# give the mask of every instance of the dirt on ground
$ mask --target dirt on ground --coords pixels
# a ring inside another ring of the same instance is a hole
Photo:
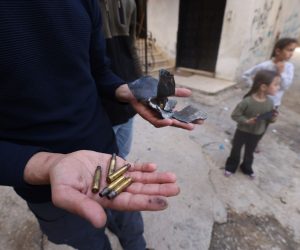
[[[264,216],[262,217],[250,215],[246,213],[238,214],[232,211],[228,212],[228,218],[227,223],[222,224],[214,223],[210,247],[209,250],[231,250],[235,249],[246,250],[264,250],[268,249],[277,250],[296,250],[300,246],[294,240],[294,235],[290,230],[284,227],[272,216]]]

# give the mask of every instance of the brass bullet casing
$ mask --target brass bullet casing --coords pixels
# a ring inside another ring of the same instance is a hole
[[[114,181],[106,187],[99,193],[100,197],[103,197],[108,195],[108,193],[125,180],[126,177],[124,176],[120,176],[119,178]]]
[[[128,177],[127,176],[123,182],[122,182],[112,190],[111,191],[108,195],[107,194],[108,199],[112,199],[114,198],[119,194],[133,182],[132,178]]]
[[[129,163],[127,163],[118,170],[116,171],[112,174],[107,176],[107,183],[111,183],[126,172],[131,166]]]
[[[99,192],[100,186],[101,177],[102,171],[101,166],[97,166],[97,167],[94,174],[93,179],[92,188],[92,192],[95,193]]]
[[[116,168],[116,155],[114,152],[111,157],[111,159],[109,165],[108,172],[108,176],[114,173]]]

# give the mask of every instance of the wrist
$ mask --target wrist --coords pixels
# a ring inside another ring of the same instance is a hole
[[[26,183],[33,185],[45,185],[50,184],[49,172],[50,172],[51,167],[55,166],[64,156],[64,154],[53,153],[43,152],[39,152],[31,157],[29,161],[27,163],[24,170],[24,179]]]
[[[135,100],[135,98],[132,93],[128,86],[128,84],[124,84],[120,86],[116,89],[116,90],[115,94],[117,99],[122,102],[126,102],[130,103]]]

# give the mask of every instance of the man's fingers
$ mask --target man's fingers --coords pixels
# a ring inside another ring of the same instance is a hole
[[[159,117],[156,117],[156,113],[154,116],[152,112],[152,111],[147,110],[146,109],[144,113],[139,113],[140,115],[154,126],[157,128],[165,127],[173,125],[172,124],[172,120],[170,119],[163,119]]]
[[[175,183],[176,181],[176,176],[174,173],[168,172],[158,172],[148,173],[136,171],[128,173],[128,174],[133,180],[133,182],[138,182],[146,184],[158,184],[171,183]]]
[[[148,184],[136,183],[132,183],[126,190],[126,191],[134,194],[154,195],[164,196],[167,197],[174,196],[178,195],[180,191],[179,187],[175,184],[170,183],[166,184]]]
[[[181,122],[177,120],[173,119],[172,122],[172,126],[175,127],[184,129],[189,130],[193,130],[195,126],[195,125],[191,123],[187,123]]]
[[[180,97],[187,97],[191,96],[192,92],[191,90],[184,88],[176,88],[175,91],[175,96]]]
[[[104,226],[106,222],[106,215],[102,207],[98,203],[79,191],[71,187],[65,186],[61,186],[52,188],[52,200],[55,205],[70,212],[78,215],[86,219],[92,223],[95,227],[99,228]]]
[[[168,119],[166,119],[158,118],[154,120],[150,123],[157,128],[165,127],[173,125],[172,124],[172,120]]]
[[[122,192],[122,193],[112,200],[111,202],[107,203],[108,207],[109,207],[116,210],[133,211],[157,211],[166,209],[168,205],[167,200],[165,197],[161,196],[156,196],[140,194],[132,194],[128,192]]]
[[[153,172],[157,169],[157,165],[153,163],[134,163],[136,164],[132,164],[131,168],[129,168],[129,171],[134,171],[149,172]]]
[[[195,120],[191,123],[195,124],[200,125],[204,123],[204,120],[202,119],[199,119]]]
[[[137,102],[132,103],[132,104],[137,112],[138,112],[140,116],[149,122],[153,125],[158,128],[163,127],[170,126],[172,123],[173,122],[169,119],[161,119],[156,112],[147,107],[144,104]]]

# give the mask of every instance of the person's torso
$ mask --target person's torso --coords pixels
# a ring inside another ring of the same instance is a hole
[[[135,26],[135,14],[136,8],[134,0],[99,0],[103,21],[103,29],[106,40],[106,49],[107,55],[110,60],[112,71],[123,79],[128,82],[135,80],[142,75],[141,68],[138,60],[134,42]],[[103,96],[103,104],[113,125],[117,125],[125,123],[136,114],[131,105],[118,102],[107,97]]]
[[[257,116],[264,113],[272,111],[273,107],[273,103],[271,99],[267,98],[265,102],[260,102],[256,101],[253,97],[249,96],[250,97],[246,97],[243,101],[246,103],[246,107],[244,111],[244,116],[249,119]],[[250,133],[259,135],[264,133],[267,126],[268,122],[267,120],[259,120],[254,124],[252,124],[238,123],[238,129],[242,130],[242,131]]]
[[[86,6],[80,1],[75,4],[73,0],[65,1],[22,1],[9,0],[0,2],[0,32],[1,36],[0,51],[0,80],[1,84],[0,99],[0,139],[36,144],[60,151],[66,152],[81,148],[80,144],[97,131],[99,142],[104,145],[96,145],[103,151],[111,140],[109,133],[102,130],[108,130],[110,125],[100,107],[95,83],[91,73],[89,49],[92,30],[92,18]]]
[[[53,152],[66,153],[82,149],[111,153],[117,150],[114,140],[114,134],[106,114],[100,104],[94,79],[91,72],[90,53],[90,43],[93,26],[92,16],[87,1],[61,0],[48,1],[44,0],[19,1],[13,0],[0,1],[0,34],[1,38],[0,47],[0,140],[8,141],[20,144],[39,146]],[[36,196],[37,200],[50,199],[48,186],[45,192],[38,190],[20,191],[22,196],[26,198]]]
[[[273,60],[268,60],[257,65],[257,69],[256,72],[259,70],[272,70],[276,72],[277,71],[277,67]],[[284,94],[285,89],[281,86],[274,96],[269,96],[269,98],[271,98],[274,104],[274,106],[279,106],[281,103],[282,98]],[[288,75],[290,71],[293,66],[291,62],[286,61],[284,64],[284,69],[282,73],[280,73],[286,76]]]

